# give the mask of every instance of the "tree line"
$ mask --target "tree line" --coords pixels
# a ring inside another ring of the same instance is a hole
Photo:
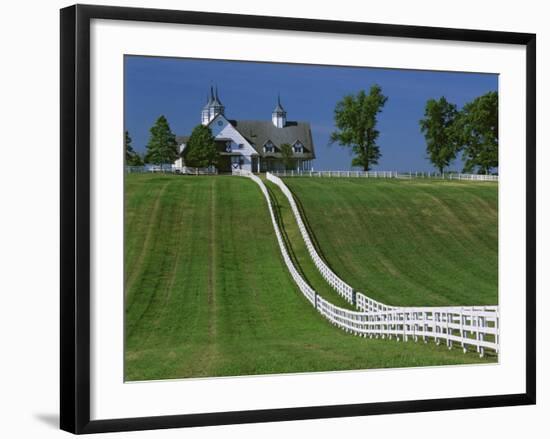
[[[444,97],[428,100],[425,105],[424,118],[419,121],[420,132],[425,136],[427,157],[436,169],[441,173],[450,166],[461,152],[464,163],[463,172],[488,174],[498,166],[498,93],[493,91],[478,97],[464,105],[460,110]],[[363,89],[354,95],[348,95],[338,102],[334,111],[335,131],[331,133],[330,144],[337,143],[344,147],[350,148],[354,154],[351,164],[366,171],[377,165],[382,155],[378,141],[380,133],[377,128],[378,117],[389,98],[382,93],[382,88],[376,84],[370,87],[368,95]],[[125,132],[126,163],[130,166],[141,166],[147,163],[158,165],[173,163],[180,155],[176,139],[165,116],[161,115],[150,129],[150,135],[144,157],[134,151],[129,133]],[[184,161],[187,166],[198,168],[206,168],[219,165],[220,152],[216,145],[215,139],[209,127],[198,124],[193,130],[183,152]],[[293,169],[296,164],[291,144],[279,145],[281,160],[285,169]]]
[[[424,118],[418,122],[426,141],[426,150],[429,160],[440,173],[447,169],[461,152],[464,163],[463,172],[487,174],[498,167],[498,92],[489,92],[466,104],[459,110],[455,104],[447,101],[445,97],[438,99],[429,99],[425,104]],[[383,95],[380,85],[373,85],[367,94],[363,89],[354,95],[347,95],[335,106],[334,117],[336,129],[330,136],[330,144],[337,143],[344,147],[350,148],[355,155],[351,164],[369,172],[382,156],[377,140],[381,132],[377,131],[378,116],[389,98]]]
[[[464,167],[462,172],[488,174],[498,166],[498,92],[489,92],[468,103],[459,112],[456,105],[447,101],[444,96],[437,100],[433,99],[428,100],[425,108],[424,119],[420,120],[420,126],[426,140],[427,152],[430,160],[441,173],[453,162],[459,153],[463,152]]]
[[[142,156],[135,152],[131,144],[132,140],[129,133],[125,131],[126,165],[131,166],[142,166],[146,164],[153,164],[161,166],[165,164],[172,163],[181,156],[175,136],[171,130],[167,118],[162,114],[150,129],[149,141],[146,146],[146,153]],[[220,152],[216,145],[215,139],[210,128],[201,124],[194,128],[186,144],[183,155],[186,166],[197,168],[206,168],[219,165]],[[296,161],[291,144],[286,143],[279,146],[282,160],[285,169],[294,169]]]
[[[180,153],[176,139],[165,116],[161,114],[150,129],[150,134],[145,153],[142,157],[136,152],[135,152],[131,144],[131,138],[127,130],[125,134],[126,164],[129,166],[142,166],[145,164],[153,164],[161,166],[172,163],[180,157]],[[219,156],[219,152],[216,147],[215,140],[210,129],[207,126],[199,125],[194,128],[185,148],[184,153],[185,162],[188,166],[200,168],[204,168],[217,165]]]

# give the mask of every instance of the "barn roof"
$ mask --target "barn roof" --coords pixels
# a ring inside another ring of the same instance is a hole
[[[271,121],[255,120],[228,120],[249,142],[259,154],[264,155],[263,146],[267,141],[271,141],[278,150],[282,144],[286,143],[293,145],[297,140],[301,142],[304,148],[304,152],[301,156],[305,158],[314,158],[315,154],[310,125],[309,122],[287,121],[283,128],[277,128]]]

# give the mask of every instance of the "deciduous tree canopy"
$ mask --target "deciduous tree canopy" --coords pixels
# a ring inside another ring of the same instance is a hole
[[[283,163],[285,170],[289,170],[294,169],[295,165],[295,162],[293,150],[291,145],[287,143],[284,143],[280,145],[281,154]]]
[[[382,94],[382,88],[378,85],[373,85],[370,89],[368,96],[363,89],[355,95],[347,95],[337,105],[335,109],[335,124],[338,129],[331,134],[330,143],[336,142],[343,146],[351,148],[355,155],[352,161],[352,166],[360,166],[366,171],[370,170],[372,166],[377,164],[381,156],[380,149],[376,142],[380,132],[376,128],[377,116],[381,111],[388,98]]]
[[[464,168],[464,172],[477,172],[486,174],[498,166],[498,93],[495,91],[483,95],[466,104],[460,113],[456,121],[454,131],[455,138],[459,148],[463,151],[463,158],[465,162]]]
[[[184,151],[184,155],[185,165],[198,168],[204,168],[217,165],[219,156],[219,152],[217,150],[214,137],[209,127],[201,125],[199,125],[194,128]]]
[[[420,128],[426,139],[426,149],[430,160],[440,173],[456,158],[457,150],[454,133],[454,123],[458,113],[455,105],[447,101],[444,96],[438,100],[429,99],[426,103],[424,118],[420,120]]]

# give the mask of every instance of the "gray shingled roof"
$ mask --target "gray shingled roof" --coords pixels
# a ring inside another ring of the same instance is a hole
[[[292,145],[298,139],[303,145],[304,149],[304,153],[297,156],[309,159],[315,158],[315,154],[312,136],[309,122],[303,122],[287,121],[285,127],[279,128],[273,125],[272,121],[250,120],[230,120],[230,122],[252,145],[260,155],[266,155],[263,150],[264,144],[269,140],[276,146],[276,153],[267,155],[279,156],[278,149],[282,143],[288,143]]]
[[[179,145],[188,141],[190,136],[176,136],[176,143]]]

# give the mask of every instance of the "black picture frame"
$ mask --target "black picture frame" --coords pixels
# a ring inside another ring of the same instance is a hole
[[[535,158],[536,130],[536,34],[350,22],[307,19],[103,6],[75,5],[61,10],[60,30],[61,132],[61,226],[60,351],[60,428],[75,434],[183,427],[280,421],[395,413],[431,411],[536,404],[536,339],[535,256],[536,179]],[[120,419],[90,420],[90,132],[90,23],[91,19],[120,20],[314,32],[349,34],[521,45],[526,47],[526,157],[527,161],[526,202],[526,358],[525,393],[487,396],[291,408],[214,413],[188,414]]]

